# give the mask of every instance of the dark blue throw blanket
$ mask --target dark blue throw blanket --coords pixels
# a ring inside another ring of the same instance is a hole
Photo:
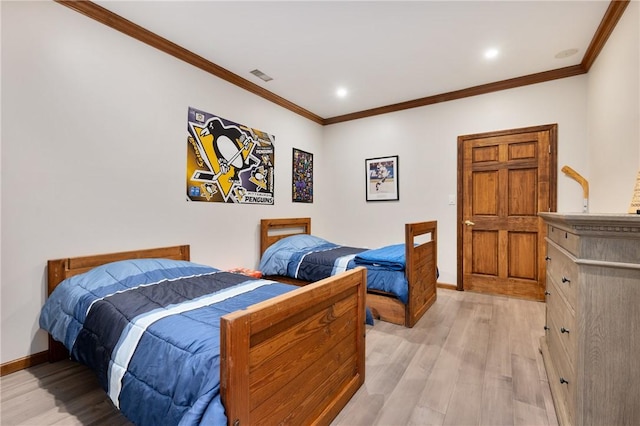
[[[382,247],[377,249],[367,250],[359,253],[354,259],[355,264],[359,266],[371,267],[383,270],[404,271],[406,266],[406,251],[404,243]]]
[[[348,269],[352,269],[355,265],[353,261],[355,255],[364,251],[364,249],[351,247],[339,246],[330,243],[316,248],[309,252],[298,252],[292,256],[287,268],[287,275],[296,278],[307,281],[317,281],[335,275]]]

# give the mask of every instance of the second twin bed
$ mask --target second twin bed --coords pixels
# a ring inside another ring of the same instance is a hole
[[[437,221],[431,221],[405,224],[405,242],[372,250],[339,245],[311,234],[311,218],[261,219],[261,260],[259,268],[267,278],[298,285],[304,285],[363,265],[367,270],[367,305],[375,318],[409,327],[413,326],[436,300],[437,260]]]

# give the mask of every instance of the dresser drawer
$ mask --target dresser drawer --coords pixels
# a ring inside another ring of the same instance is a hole
[[[576,235],[563,230],[552,225],[548,225],[547,232],[547,237],[556,243],[561,247],[565,249],[574,255],[574,256],[578,256],[579,237]]]
[[[571,366],[574,367],[574,361],[577,349],[577,333],[575,316],[574,312],[565,302],[552,279],[548,279],[548,290],[549,294],[546,299],[547,307],[547,333],[554,341],[554,345],[560,345],[569,357]]]
[[[549,352],[555,368],[556,377],[549,377],[549,382],[554,385],[553,387],[560,390],[560,395],[558,395],[567,409],[568,416],[573,418],[576,402],[575,398],[576,392],[576,376],[574,366],[576,352],[567,352],[566,341],[560,331],[560,327],[551,312],[547,311],[549,315],[547,317],[547,326],[550,328],[547,331],[547,340],[549,347]],[[569,422],[573,425],[573,419]]]
[[[548,362],[545,358],[545,365],[554,402],[556,406],[556,412],[561,425],[574,425],[576,416],[576,376],[572,368],[570,367],[567,355],[558,344],[558,341],[551,337],[551,335],[548,331],[546,339],[549,352]]]
[[[578,284],[578,267],[573,260],[564,253],[552,242],[548,242],[547,247],[547,276],[554,280],[560,290],[571,307],[575,310],[576,302],[576,291]]]

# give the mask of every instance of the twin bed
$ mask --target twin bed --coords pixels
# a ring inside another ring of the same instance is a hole
[[[96,368],[99,379],[118,408],[136,424],[297,424],[308,423],[329,424],[365,380],[365,304],[366,272],[362,267],[302,288],[227,272],[189,262],[189,245],[61,259],[48,261],[48,284],[50,296],[41,314],[41,326],[50,333],[50,361],[72,356]],[[84,347],[92,347],[98,351],[86,352]]]
[[[433,221],[405,224],[405,243],[370,251],[362,249],[338,246],[321,239],[311,238],[311,218],[261,219],[260,243],[261,263],[260,268],[265,268],[266,278],[298,285],[305,285],[313,281],[313,277],[317,271],[323,276],[339,273],[356,265],[359,257],[367,268],[367,305],[375,318],[408,327],[414,326],[436,299],[437,261],[437,222]],[[313,257],[334,252],[341,257],[316,259]],[[392,262],[389,261],[389,248],[391,255]],[[386,267],[391,262],[391,268]]]

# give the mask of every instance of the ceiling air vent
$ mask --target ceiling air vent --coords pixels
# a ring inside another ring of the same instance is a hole
[[[273,80],[273,78],[267,75],[261,71],[257,69],[255,69],[250,73],[252,74],[266,82]]]

